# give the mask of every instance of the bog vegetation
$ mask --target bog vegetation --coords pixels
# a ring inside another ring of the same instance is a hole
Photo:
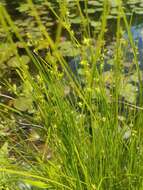
[[[61,190],[143,190],[143,185],[143,97],[143,24],[142,20],[143,10],[143,0],[137,0],[26,0],[0,0],[0,7],[0,190],[38,190],[42,189]]]

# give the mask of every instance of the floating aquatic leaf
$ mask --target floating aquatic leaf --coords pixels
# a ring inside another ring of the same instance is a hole
[[[29,97],[21,97],[17,98],[14,102],[14,107],[20,111],[27,111],[31,109],[33,105],[33,99]]]
[[[127,3],[128,4],[130,5],[139,3],[139,0],[128,0]]]
[[[70,15],[69,13],[69,18],[73,18],[77,16],[75,13],[71,13]]]
[[[135,13],[141,15],[143,15],[143,10],[139,10],[137,11],[136,9]]]
[[[95,8],[89,8],[86,10],[83,11],[86,12],[89,14],[92,14],[96,12]]]
[[[8,43],[1,43],[0,46],[0,64],[5,62],[6,61],[11,57],[16,54],[16,48],[15,47],[17,46],[14,46]]]
[[[113,15],[117,15],[118,13],[118,9],[117,8],[113,8],[113,10],[112,8],[110,13]]]
[[[125,98],[125,100],[131,103],[135,104],[136,103],[137,93],[137,87],[131,84],[132,83],[126,83],[128,84],[124,84],[120,91],[120,95]]]
[[[140,3],[139,6],[143,8],[143,3]]]
[[[134,12],[137,14],[141,14],[142,16],[143,12],[143,8],[141,7],[135,7]]]
[[[10,67],[19,67],[20,65],[20,64],[16,56],[12,57],[7,63],[7,65]]]
[[[101,8],[96,7],[98,8],[95,8],[95,12],[102,12],[103,10],[102,6]]]
[[[89,3],[87,4],[92,5],[97,7],[98,6],[99,7],[103,6],[103,3],[102,3],[98,1],[94,1],[92,0],[87,2]]]
[[[64,41],[59,44],[59,49],[63,56],[69,56],[73,57],[79,55],[80,52],[78,48],[74,47],[74,46],[71,41]]]
[[[20,58],[22,62],[25,62],[23,63],[28,64],[30,62],[30,58],[26,55],[22,55]]]
[[[74,24],[80,24],[82,20],[81,21],[81,17],[78,16],[74,18],[70,18],[70,22]]]
[[[47,51],[49,47],[49,43],[48,40],[44,39],[40,40],[38,40],[37,43],[37,48],[36,46],[35,51],[42,50],[43,49],[47,49]]]
[[[108,15],[108,17],[106,18],[111,19],[116,19],[118,17],[115,15]]]
[[[30,58],[28,56],[24,55],[23,55],[20,57],[20,61],[18,58],[15,56],[10,59],[7,63],[8,66],[11,67],[20,67],[20,62],[21,59],[22,62],[25,62],[23,63],[28,64],[30,60]]]
[[[108,0],[110,4],[111,7],[118,7],[119,3],[119,1],[115,0]]]
[[[131,82],[135,82],[138,83],[139,81],[138,73],[137,72],[135,73],[129,77],[129,79]]]
[[[20,4],[20,5],[17,9],[21,12],[25,12],[31,9],[30,8],[30,7],[28,3],[24,3]]]
[[[96,29],[100,29],[101,25],[101,22],[97,21],[93,21],[91,20],[90,22],[91,26],[95,27]]]

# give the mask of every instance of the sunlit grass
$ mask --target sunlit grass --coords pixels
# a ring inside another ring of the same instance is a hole
[[[101,29],[96,40],[96,51],[94,52],[89,42],[92,37],[89,30],[89,26],[85,21],[86,17],[82,13],[78,0],[77,1],[77,9],[80,13],[83,30],[82,37],[90,51],[92,63],[86,65],[85,74],[87,82],[82,86],[70,69],[68,63],[58,50],[58,45],[61,34],[61,29],[64,28],[68,31],[72,43],[80,47],[85,45],[77,39],[68,22],[66,22],[66,14],[57,15],[51,6],[50,9],[59,21],[56,42],[52,39],[41,21],[35,6],[31,0],[27,0],[37,23],[44,37],[48,42],[53,55],[49,58],[48,63],[37,54],[31,51],[22,37],[4,7],[0,5],[0,21],[7,34],[7,40],[16,50],[16,55],[21,65],[17,72],[20,77],[22,82],[27,84],[32,91],[31,93],[36,111],[35,116],[30,116],[4,104],[0,104],[1,109],[6,109],[6,115],[14,113],[15,117],[22,115],[22,117],[28,119],[31,123],[31,127],[37,130],[36,126],[33,122],[38,120],[40,128],[39,132],[42,138],[42,142],[36,144],[28,130],[28,138],[23,139],[18,132],[13,133],[17,139],[16,146],[12,140],[13,136],[6,139],[15,157],[14,162],[11,157],[0,167],[0,178],[1,184],[5,179],[6,189],[19,189],[19,184],[24,183],[33,186],[33,189],[63,189],[80,190],[84,189],[91,190],[120,190],[125,189],[142,190],[143,186],[142,181],[143,173],[142,132],[143,117],[141,106],[141,98],[139,106],[121,103],[119,100],[120,82],[122,54],[121,39],[122,30],[121,25],[121,17],[123,17],[134,53],[137,71],[139,70],[136,50],[125,14],[120,3],[118,8],[119,12],[117,20],[116,43],[114,53],[114,61],[113,78],[114,88],[110,91],[110,95],[106,93],[106,83],[104,80],[102,70],[97,69],[97,65],[103,54],[102,49],[106,49],[105,43],[105,34],[107,27],[107,19],[109,8],[105,0],[104,7]],[[23,44],[27,54],[30,57],[32,66],[37,68],[38,73],[37,80],[33,77],[18,53],[9,28],[13,31],[16,36]],[[129,125],[132,125],[131,134],[126,139],[125,132]],[[138,75],[140,86],[140,91],[142,91],[141,78],[138,71]],[[69,87],[71,93],[65,94],[65,87]],[[86,54],[84,55],[83,64],[88,61]],[[62,67],[62,72],[57,69],[58,65]],[[21,129],[22,134],[26,133],[25,129]],[[57,59],[57,63],[53,62],[53,57]],[[7,152],[6,143],[3,152]],[[59,5],[62,14],[63,6]],[[86,71],[91,72],[90,75],[86,75]],[[9,186],[9,178],[11,178],[11,182]],[[68,5],[65,2],[64,6]]]

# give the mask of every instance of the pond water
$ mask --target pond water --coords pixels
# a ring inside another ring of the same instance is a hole
[[[122,69],[123,67],[123,75],[121,80],[123,81],[127,81],[128,82],[123,82],[122,86],[121,95],[125,101],[135,104],[138,102],[137,98],[139,95],[139,83],[136,65],[134,62],[134,56],[133,49],[130,44],[130,40],[128,36],[128,33],[125,31],[123,35],[123,39],[128,42],[128,46],[127,44],[123,49],[123,53],[124,55]],[[137,52],[137,56],[138,64],[140,69],[141,81],[143,78],[143,29],[143,21],[141,24],[140,19],[138,24],[138,22],[134,22],[134,24],[130,27],[131,35],[132,33],[132,38],[138,53]],[[112,48],[111,44],[113,43],[113,47],[114,47],[114,40],[112,40],[109,44],[109,45],[107,44],[106,48],[111,55],[107,55],[105,59],[104,60],[104,66],[103,70],[105,78],[109,76],[109,80],[111,80],[110,78],[112,74],[112,70],[114,67],[111,62],[111,59],[114,59],[114,52],[112,52]],[[69,65],[74,74],[79,82],[83,85],[84,85],[84,79],[82,75],[80,77],[80,71],[82,67],[81,64],[82,58],[79,54],[69,61]],[[90,58],[90,52],[88,49],[87,53],[88,61]],[[110,86],[110,82],[106,81],[109,86]],[[100,62],[99,60],[99,64],[100,66]],[[129,75],[128,76],[128,77],[125,76]],[[98,63],[97,66],[98,68]]]
[[[132,37],[138,49],[139,57],[139,64],[141,69],[143,69],[143,23],[139,23],[141,24],[136,24],[131,27],[131,31]],[[127,39],[128,39],[128,35],[129,34],[125,33],[124,38]]]
[[[132,35],[132,38],[136,47],[137,47],[139,55],[138,57],[139,59],[138,58],[139,64],[141,69],[143,69],[143,22],[141,23],[135,23],[130,27],[130,31]],[[80,60],[81,62],[80,56],[78,56],[74,58],[69,62],[69,65],[72,71],[76,74],[77,74],[77,69],[78,71]],[[128,42],[128,44],[130,44],[130,40],[128,36],[128,33],[125,31],[123,35],[123,39],[127,40]],[[127,58],[131,59],[132,58],[133,60],[133,53],[129,53],[131,52],[127,50],[126,52],[127,52],[126,54]],[[114,36],[115,35],[115,31],[114,34],[112,30],[111,36]],[[90,53],[88,49],[88,57]],[[107,37],[108,39],[108,36]],[[113,39],[112,40],[113,42]],[[108,45],[107,46],[108,48]],[[130,45],[129,46],[130,48]]]

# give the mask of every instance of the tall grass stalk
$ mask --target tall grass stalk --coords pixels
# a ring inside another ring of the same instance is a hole
[[[10,160],[0,167],[0,181],[4,175],[7,182],[8,189],[18,189],[21,182],[33,186],[34,190],[42,188],[44,189],[99,190],[132,190],[143,190],[143,185],[142,181],[143,175],[143,144],[142,133],[143,118],[142,109],[134,105],[131,110],[130,104],[121,105],[119,99],[122,55],[121,38],[121,17],[123,17],[128,33],[132,48],[135,50],[135,47],[126,16],[120,2],[119,1],[118,11],[116,39],[114,62],[115,67],[112,82],[115,86],[110,98],[106,93],[106,83],[103,77],[103,73],[97,69],[98,62],[102,56],[102,49],[106,48],[104,44],[105,38],[105,32],[107,28],[107,18],[110,8],[107,1],[104,1],[104,8],[101,20],[102,20],[101,29],[96,40],[96,52],[90,50],[92,61],[90,68],[91,73],[88,77],[87,82],[83,88],[70,69],[67,62],[57,48],[61,34],[62,28],[66,29],[74,45],[82,46],[83,45],[76,37],[72,31],[66,17],[62,12],[63,6],[59,6],[61,12],[60,17],[49,4],[50,9],[59,21],[55,43],[47,31],[40,18],[32,0],[27,0],[40,30],[45,40],[47,40],[54,56],[61,67],[66,78],[66,83],[57,68],[56,64],[49,55],[48,63],[39,56],[41,55],[35,55],[30,49],[20,34],[19,31],[3,6],[0,6],[0,22],[7,35],[7,41],[12,44],[16,51],[16,55],[21,65],[17,72],[23,82],[31,85],[33,101],[40,118],[41,132],[45,147],[41,150],[35,147],[34,143],[29,144],[27,140],[20,139],[17,147],[12,143],[12,139],[7,139],[18,157],[18,161],[13,163]],[[22,42],[27,54],[31,60],[31,64],[38,69],[38,78],[41,82],[43,87],[41,90],[38,84],[34,79],[24,62],[20,58],[9,28],[12,30],[20,42]],[[80,0],[76,0],[77,8],[80,14],[82,22],[80,26],[84,28],[82,35],[82,39],[90,39],[91,35],[88,23],[88,14],[83,16],[79,1]],[[6,105],[0,104],[1,109],[6,106],[8,114],[15,112],[16,115],[20,115],[29,119],[34,123],[34,118]],[[123,134],[119,132],[120,126],[123,130],[130,124],[132,124],[132,135],[127,139],[123,139]],[[65,97],[64,93],[65,89],[65,84],[68,84],[71,90],[71,96]],[[134,51],[134,56],[138,73],[139,81],[141,84],[140,75],[138,69],[137,52]],[[9,175],[13,181],[14,186],[8,185]],[[123,115],[126,115],[126,120],[120,122],[119,118]],[[50,159],[47,158],[46,153],[49,149]],[[123,113],[122,107],[126,108],[127,113]],[[67,6],[68,1],[64,1],[64,6]],[[96,99],[92,98],[96,93]],[[16,132],[14,136],[20,136]],[[142,90],[142,85],[140,85],[140,90]],[[85,0],[86,7],[88,2]],[[137,117],[134,116],[137,111]]]

